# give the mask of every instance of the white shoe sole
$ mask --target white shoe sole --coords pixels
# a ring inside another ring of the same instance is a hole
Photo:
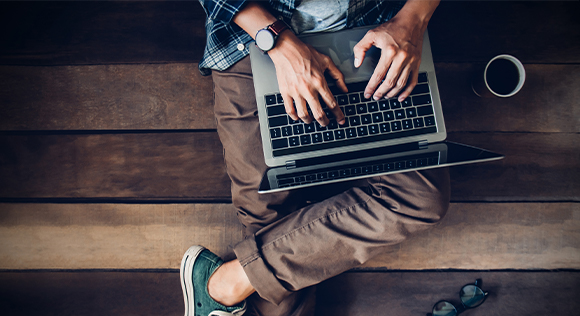
[[[182,259],[180,269],[181,286],[183,292],[185,308],[185,312],[184,316],[195,316],[194,286],[192,281],[192,277],[193,267],[196,260],[199,255],[206,248],[199,246],[191,246],[185,253]]]

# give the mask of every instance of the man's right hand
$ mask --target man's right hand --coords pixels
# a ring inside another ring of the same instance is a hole
[[[335,80],[338,87],[346,93],[347,89],[343,75],[328,56],[320,53],[310,46],[304,43],[289,30],[281,33],[274,48],[268,52],[275,66],[280,92],[283,98],[286,111],[291,118],[295,120],[301,119],[305,123],[310,124],[313,119],[325,127],[329,122],[320,104],[319,96],[333,114],[339,124],[344,124],[345,118],[329,88],[324,75],[326,71]],[[309,106],[313,117],[307,112]]]

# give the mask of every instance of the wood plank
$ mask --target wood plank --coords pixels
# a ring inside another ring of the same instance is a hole
[[[215,120],[213,112],[213,83],[210,77],[201,77],[196,64],[143,64],[138,65],[63,66],[59,67],[26,67],[8,66],[0,67],[0,102],[3,114],[0,118],[0,130],[109,130],[132,129],[215,129]]]
[[[184,199],[226,201],[230,198],[230,183],[224,168],[221,145],[215,132],[174,133],[80,134],[70,135],[0,135],[0,199],[64,198],[159,200]],[[450,133],[448,139],[496,151],[507,156],[504,160],[452,168],[452,201],[579,201],[580,158],[580,133]]]
[[[154,65],[108,65],[41,67],[0,66],[0,101],[2,112],[0,119],[0,131],[63,130],[120,130],[143,129],[212,129],[216,128],[213,112],[213,84],[210,78],[200,76],[196,64],[158,64]],[[573,106],[580,97],[580,76],[574,75],[580,71],[580,65],[549,65],[527,64],[527,81],[520,93],[509,99],[482,99],[473,94],[470,85],[470,77],[479,64],[465,63],[436,63],[437,76],[448,131],[563,132],[580,132],[580,108]]]
[[[315,315],[351,316],[376,315],[406,315],[425,315],[438,300],[445,299],[457,303],[459,288],[465,284],[473,283],[476,278],[482,278],[484,290],[490,293],[483,305],[466,313],[473,316],[484,315],[575,315],[580,305],[576,294],[580,284],[580,272],[504,272],[460,271],[456,272],[397,272],[375,273],[347,273],[322,283],[317,289],[317,310]],[[29,272],[21,273],[5,272],[0,274],[0,304],[5,315],[73,315],[77,316],[102,315],[183,315],[183,302],[178,273],[108,272]]]
[[[192,244],[201,244],[227,258],[232,258],[232,246],[242,239],[242,233],[232,205],[223,204],[38,204],[2,203],[0,207],[0,269],[178,269],[183,252]],[[441,224],[397,246],[366,264],[365,269],[385,268],[392,270],[453,269],[580,269],[580,203],[453,203]]]
[[[45,2],[27,3],[0,2],[0,24],[4,31],[0,38],[0,64],[29,65],[97,64],[124,63],[196,62],[201,58],[205,41],[204,23],[206,15],[196,1],[182,1],[144,2]],[[437,10],[430,24],[430,30],[435,60],[448,62],[467,61],[484,61],[497,54],[504,53],[514,54],[525,62],[544,63],[579,63],[580,47],[574,39],[580,37],[580,23],[576,17],[580,4],[572,1],[463,1],[444,2]]]
[[[514,55],[525,63],[580,63],[580,44],[576,39],[580,38],[580,22],[577,18],[577,14],[580,10],[580,3],[576,1],[442,1],[429,24],[429,30],[435,62],[480,62],[487,61],[496,55],[505,53]]]
[[[230,181],[225,172],[221,145],[215,132],[191,132],[189,133],[146,133],[83,135],[0,136],[0,180],[0,196],[7,198],[88,198],[187,199],[229,199]]]
[[[115,1],[77,2],[70,1],[26,2],[3,1],[0,5],[0,23],[3,31],[0,37],[0,64],[9,65],[52,65],[136,63],[195,62],[200,61],[205,45],[205,13],[197,1],[153,1],[119,2]]]
[[[489,292],[487,300],[481,305],[464,313],[471,316],[490,315],[576,315],[580,302],[573,295],[580,287],[580,272],[505,272],[461,271],[459,272],[405,272],[369,273],[347,273],[323,283],[317,290],[317,315],[349,316],[356,315],[388,315],[407,315],[424,315],[431,311],[433,304],[444,299],[460,305],[458,292],[463,285],[472,284],[478,278],[482,278],[484,290]]]

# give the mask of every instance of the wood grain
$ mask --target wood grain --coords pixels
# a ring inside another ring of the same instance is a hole
[[[0,66],[0,130],[10,131],[63,130],[201,129],[216,129],[213,111],[213,84],[211,79],[200,75],[195,64],[142,65],[111,65],[35,67]],[[548,65],[526,64],[527,78],[523,89],[515,97],[504,99],[481,99],[471,91],[470,81],[474,71],[482,65],[470,63],[438,63],[435,64],[447,130],[452,131],[556,132],[580,132],[580,108],[573,106],[580,97],[577,87],[580,86],[580,77],[576,75],[580,70],[579,65]]]
[[[0,39],[3,44],[0,48],[0,65],[49,65],[196,62],[201,58],[205,43],[205,13],[197,1],[173,1],[151,2],[28,2],[24,3],[2,2],[0,6],[2,33]],[[450,62],[481,62],[501,53],[513,54],[527,63],[579,63],[580,49],[575,40],[580,37],[580,23],[576,17],[580,5],[573,1],[444,1],[436,11],[430,24],[430,33],[435,61]]]
[[[328,316],[405,315],[425,315],[437,301],[444,299],[459,304],[458,290],[465,284],[472,284],[478,277],[483,280],[483,289],[489,292],[487,299],[480,307],[465,312],[471,316],[494,315],[575,315],[580,305],[576,294],[580,284],[580,272],[496,272],[490,271],[426,272],[391,272],[370,273],[347,273],[316,286],[317,310],[315,315]],[[4,314],[13,316],[28,315],[90,316],[113,315],[183,315],[184,307],[178,272],[41,272],[0,272],[0,304]]]
[[[201,77],[196,64],[142,64],[137,65],[62,66],[58,67],[24,67],[8,66],[0,67],[0,130],[88,130],[155,129],[211,129],[216,127],[213,112],[213,84],[210,77]]]
[[[0,40],[3,44],[0,48],[0,64],[9,65],[47,65],[153,63],[178,62],[198,62],[202,56],[205,44],[205,13],[197,1],[159,1],[111,2],[107,1],[87,2],[57,1],[43,2],[6,2],[0,3],[0,24],[3,30]]]
[[[222,201],[230,199],[230,183],[224,168],[221,145],[215,132],[182,132],[178,133],[154,133],[47,135],[0,135],[0,199],[63,198],[158,200],[186,199],[214,201]],[[503,154],[506,158],[500,161],[452,167],[452,201],[578,201],[580,162],[580,133],[449,133],[450,140],[481,147]]]
[[[228,204],[25,204],[3,203],[0,207],[0,269],[178,269],[183,252],[191,245],[201,244],[228,258],[232,257],[231,246],[242,240],[241,226],[236,218],[234,208]],[[439,226],[417,235],[367,263],[364,267],[409,270],[438,269],[580,269],[580,203],[453,203],[447,215]]]

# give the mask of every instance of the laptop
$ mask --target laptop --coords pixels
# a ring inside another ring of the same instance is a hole
[[[308,124],[292,120],[286,113],[279,90],[274,65],[269,56],[254,45],[250,45],[250,54],[265,162],[268,168],[263,177],[259,189],[259,193],[266,193],[359,179],[389,174],[502,159],[502,155],[471,146],[445,141],[447,136],[428,34],[425,31],[418,84],[408,98],[401,103],[395,98],[378,100],[364,99],[363,92],[380,57],[380,50],[372,46],[359,69],[354,67],[353,48],[373,25],[334,32],[310,34],[299,36],[301,40],[332,59],[345,77],[348,93],[342,92],[329,77],[327,82],[346,118],[345,125],[339,125],[329,110],[322,105],[331,123],[324,127],[315,122]]]

